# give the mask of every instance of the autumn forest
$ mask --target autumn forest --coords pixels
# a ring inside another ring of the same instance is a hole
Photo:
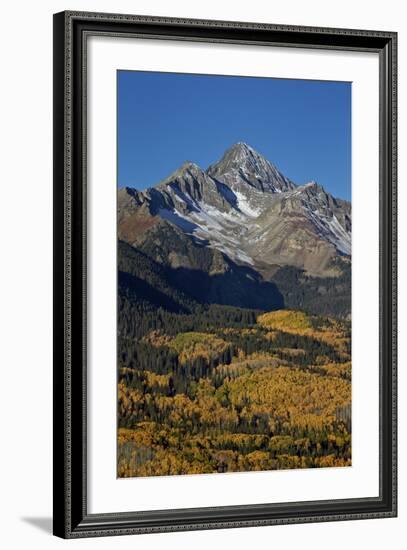
[[[344,466],[351,465],[351,382],[350,323],[346,320],[312,315],[303,311],[286,309],[270,312],[215,305],[197,306],[192,313],[173,312],[161,307],[153,308],[144,300],[134,301],[128,280],[119,298],[118,423],[118,477],[149,476]]]

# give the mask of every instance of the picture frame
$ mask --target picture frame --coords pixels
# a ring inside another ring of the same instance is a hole
[[[393,32],[294,26],[282,25],[65,11],[54,15],[54,352],[54,513],[54,535],[64,538],[87,537],[317,522],[396,517],[397,513],[397,232],[396,224],[397,136],[397,34]],[[379,56],[379,158],[371,160],[379,164],[379,223],[380,273],[378,302],[380,323],[379,340],[379,495],[374,497],[361,495],[357,498],[202,507],[146,510],[136,512],[111,510],[105,513],[90,513],[88,506],[88,451],[87,302],[88,289],[87,270],[87,157],[87,39],[97,35],[121,38],[132,37],[191,42],[219,43],[327,51],[370,52]]]

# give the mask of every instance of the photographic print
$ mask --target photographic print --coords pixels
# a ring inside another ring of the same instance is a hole
[[[53,533],[63,539],[396,517],[397,510],[397,32],[385,31],[66,11],[53,15],[53,88],[54,317],[53,330]]]
[[[118,391],[117,474],[120,478],[351,466],[351,83],[342,82],[132,71],[117,71],[117,347]]]

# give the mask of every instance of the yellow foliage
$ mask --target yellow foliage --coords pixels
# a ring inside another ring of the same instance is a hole
[[[277,310],[279,311],[269,312],[258,316],[257,323],[265,328],[297,335],[313,337],[333,346],[339,352],[345,357],[347,356],[347,345],[349,341],[346,328],[341,322],[335,319],[326,319],[324,324],[317,323],[320,327],[317,329],[313,327],[313,321],[318,321],[320,318],[308,314],[302,311],[292,310]],[[320,362],[323,363],[329,361],[327,358],[321,358]]]
[[[157,330],[152,330],[141,340],[152,345],[156,347],[165,346],[169,344],[171,342],[172,338],[169,336]]]
[[[312,325],[310,321],[310,316],[304,312],[293,310],[278,310],[260,315],[257,319],[258,323],[266,328],[288,332],[292,332],[297,333],[304,330],[312,329]]]
[[[300,311],[283,310],[259,315],[256,326],[218,329],[216,334],[208,332],[185,332],[171,337],[159,331],[151,331],[143,339],[149,346],[170,348],[177,353],[178,363],[169,374],[161,374],[135,368],[119,368],[120,381],[118,385],[118,412],[122,427],[118,430],[118,477],[170,475],[342,466],[350,466],[351,363],[349,353],[349,325],[338,320],[317,318]],[[190,373],[191,366],[198,357],[198,366],[185,385],[180,373]],[[306,336],[310,339],[293,338],[289,335]],[[319,346],[315,340],[329,345]],[[221,354],[233,348],[233,353]],[[203,359],[205,369],[200,368]],[[336,351],[329,357],[332,348]]]
[[[209,333],[191,332],[187,332],[185,333],[180,333],[173,339],[169,342],[169,346],[178,352],[179,362],[184,363],[189,360],[194,359],[200,356],[208,360],[212,357],[224,351],[228,348],[228,342]]]
[[[337,407],[343,406],[351,402],[351,387],[349,382],[340,378],[323,376],[291,367],[278,367],[273,369],[261,369],[225,383],[231,403],[236,407],[246,407],[247,415],[258,414],[265,414],[287,420],[291,425],[315,427],[328,423],[334,419]]]

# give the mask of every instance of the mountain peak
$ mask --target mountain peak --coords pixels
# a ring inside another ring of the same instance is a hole
[[[280,192],[295,188],[295,185],[288,179],[270,162],[263,156],[245,142],[238,142],[228,148],[221,159],[207,169],[207,173],[212,177],[238,190],[244,189],[249,186],[263,192]]]
[[[262,159],[267,160],[253,148],[245,142],[239,141],[228,148],[224,153],[223,158],[228,158],[229,160],[233,160],[240,163],[246,161],[250,159]]]
[[[188,170],[197,171],[202,171],[202,169],[195,163],[191,161],[185,161],[181,166],[179,170],[182,171]]]
[[[186,173],[195,174],[202,174],[203,170],[195,163],[191,161],[185,161],[173,174],[182,175]]]
[[[325,190],[322,185],[320,185],[317,181],[313,180],[310,181],[302,186],[303,189],[306,190],[312,190],[312,192],[317,193],[321,193],[326,194]]]
[[[251,146],[244,142],[240,141],[239,141],[227,149],[226,153],[230,152],[239,155],[259,155]]]
[[[159,183],[156,187],[159,187],[177,179],[184,178],[190,179],[191,178],[195,179],[202,176],[206,177],[206,173],[195,163],[190,161],[186,161],[177,169],[173,172],[166,178]]]
[[[165,222],[164,227],[175,227],[178,233],[183,233],[199,246],[214,249],[237,264],[249,266],[268,277],[271,266],[290,265],[305,270],[310,274],[322,276],[331,273],[330,261],[338,255],[351,255],[351,205],[345,201],[337,201],[314,180],[298,186],[288,179],[269,161],[245,142],[237,142],[228,149],[220,160],[205,171],[193,162],[185,162],[167,178],[154,187],[140,192],[129,189],[120,190],[118,199],[119,223],[125,224],[121,234],[134,236],[141,227],[149,240],[148,233],[158,217]],[[153,238],[151,246],[155,249],[157,243]]]

